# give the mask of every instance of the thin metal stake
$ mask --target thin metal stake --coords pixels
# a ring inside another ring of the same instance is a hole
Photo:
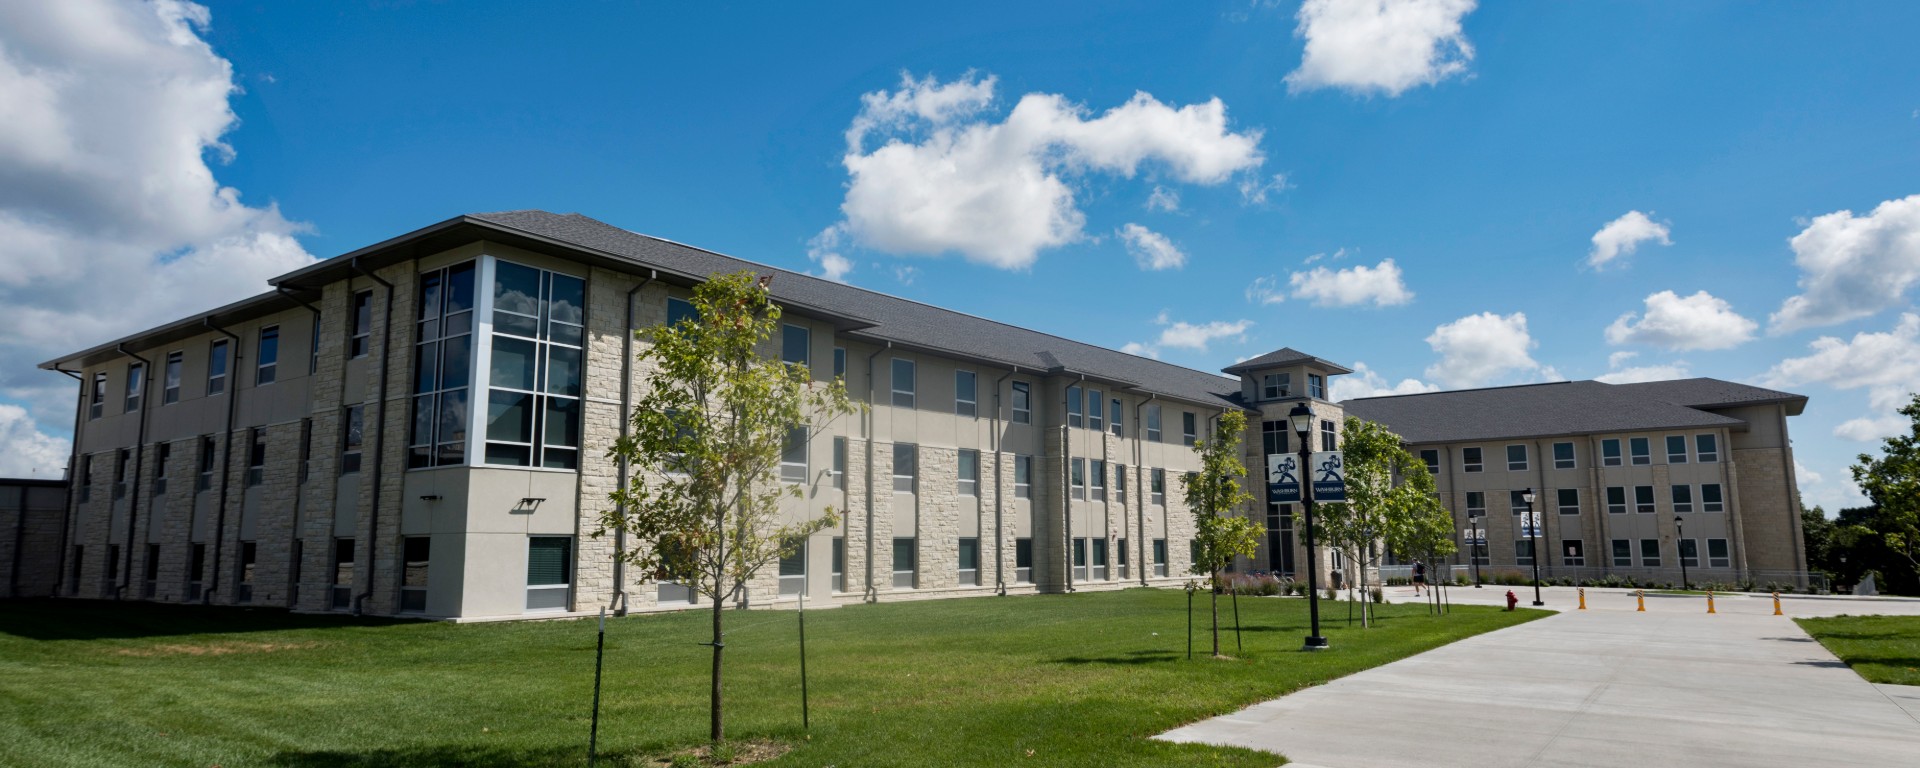
[[[808,694],[804,618],[805,583],[799,597],[799,609],[798,613],[801,684],[803,711],[803,730],[810,731],[810,713],[808,701]]]
[[[1232,598],[1235,626],[1235,632],[1237,652],[1244,653],[1244,649],[1241,639],[1241,628],[1237,602],[1237,588],[1232,593]]]
[[[603,664],[606,609],[602,607],[599,613],[598,632],[591,725],[590,732],[589,767],[594,766],[597,760],[597,728],[600,705],[601,681]]]
[[[1187,592],[1187,654],[1188,661],[1192,659],[1192,615],[1193,589],[1189,588]]]

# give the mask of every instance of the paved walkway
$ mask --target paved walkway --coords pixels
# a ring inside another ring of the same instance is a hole
[[[1755,768],[1766,766],[1883,766],[1920,764],[1920,688],[1867,684],[1785,617],[1772,616],[1769,599],[1727,596],[1716,600],[1717,615],[1706,615],[1703,596],[1647,596],[1647,613],[1635,612],[1632,593],[1588,590],[1589,611],[1574,611],[1470,639],[1161,735],[1162,739],[1251,747],[1285,754],[1300,768],[1432,768],[1436,766],[1685,766]],[[1789,615],[1920,613],[1920,602],[1801,599],[1784,600]],[[1458,602],[1500,601],[1507,589],[1453,590]],[[1548,589],[1549,608],[1570,608],[1576,600],[1572,589]]]

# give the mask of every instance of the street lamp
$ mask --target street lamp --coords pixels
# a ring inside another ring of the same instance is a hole
[[[1469,534],[1472,540],[1472,554],[1475,588],[1483,588],[1483,582],[1480,569],[1480,560],[1485,556],[1485,530],[1475,527],[1475,518],[1469,509],[1467,518]]]
[[[1676,537],[1676,554],[1680,562],[1683,579],[1683,589],[1690,589],[1684,546],[1687,540],[1684,536],[1683,521],[1679,515],[1675,515]]]
[[[1539,544],[1539,535],[1540,523],[1534,511],[1535,492],[1530,487],[1522,492],[1521,498],[1525,504],[1526,510],[1523,521],[1528,524],[1533,570],[1533,578],[1535,589],[1535,597],[1532,606],[1544,606],[1541,594],[1539,567],[1541,556]]]
[[[1312,412],[1305,402],[1299,402],[1289,413],[1289,418],[1299,443],[1298,453],[1301,471],[1300,482],[1306,529],[1306,543],[1309,587],[1308,592],[1310,611],[1310,633],[1304,640],[1304,650],[1323,650],[1329,647],[1328,641],[1320,633],[1318,604],[1316,550],[1314,530],[1311,458],[1310,443],[1314,420]]]

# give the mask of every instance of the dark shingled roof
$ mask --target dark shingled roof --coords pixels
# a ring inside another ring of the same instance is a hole
[[[1385,425],[1408,443],[1416,444],[1657,430],[1662,429],[1744,425],[1742,420],[1702,409],[1787,401],[1790,415],[1804,405],[1805,397],[1712,379],[1702,378],[1617,386],[1597,381],[1579,381],[1356,399],[1341,403],[1347,414]]]
[[[1079,374],[1186,401],[1229,406],[1239,391],[1239,381],[871,291],[628,231],[585,216],[530,210],[469,215],[474,219],[623,257],[637,264],[699,276],[745,269],[779,273],[770,286],[775,300],[857,319],[857,328],[843,335],[937,352],[945,351],[1033,371]]]
[[[1278,350],[1243,361],[1224,369],[1224,373],[1235,374],[1259,368],[1283,366],[1301,362],[1312,362],[1339,374],[1353,373],[1350,369],[1319,357],[1295,350],[1289,347],[1284,347]]]

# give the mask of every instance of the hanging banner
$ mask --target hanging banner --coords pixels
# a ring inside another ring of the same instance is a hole
[[[1312,463],[1310,468],[1313,499],[1317,502],[1337,502],[1346,500],[1343,456],[1341,451],[1321,451],[1312,454]]]
[[[1297,503],[1301,501],[1300,471],[1298,465],[1298,457],[1291,454],[1268,454],[1267,459],[1267,473],[1269,493],[1269,501],[1273,503]]]
[[[1520,538],[1535,538],[1541,535],[1540,529],[1540,513],[1535,511],[1527,511],[1520,513],[1521,519]]]

